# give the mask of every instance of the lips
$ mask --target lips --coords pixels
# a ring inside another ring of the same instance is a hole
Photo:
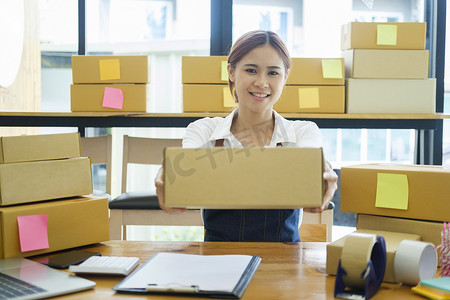
[[[266,97],[270,96],[270,94],[262,93],[250,92],[251,95],[258,98],[268,98]]]

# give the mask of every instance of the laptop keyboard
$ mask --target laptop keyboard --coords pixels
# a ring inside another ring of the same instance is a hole
[[[42,292],[46,292],[46,290],[30,284],[26,282],[2,273],[0,273],[0,299],[12,299]]]

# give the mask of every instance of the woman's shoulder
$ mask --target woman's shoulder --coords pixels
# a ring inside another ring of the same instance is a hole
[[[188,129],[195,129],[213,133],[214,129],[225,119],[222,117],[205,117],[192,122],[188,125]]]

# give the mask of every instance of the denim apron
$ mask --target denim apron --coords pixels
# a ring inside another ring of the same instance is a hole
[[[298,229],[299,213],[299,209],[235,209],[231,210],[215,209],[203,209],[203,219],[205,230],[204,241],[231,241],[254,242],[300,242]],[[216,140],[216,146],[223,146],[223,140]],[[281,147],[281,144],[276,145]]]

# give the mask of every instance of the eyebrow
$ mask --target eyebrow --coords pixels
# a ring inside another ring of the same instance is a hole
[[[268,66],[267,69],[282,69],[281,67],[277,66]],[[258,68],[259,66],[255,64],[246,64],[243,66],[248,66]]]

